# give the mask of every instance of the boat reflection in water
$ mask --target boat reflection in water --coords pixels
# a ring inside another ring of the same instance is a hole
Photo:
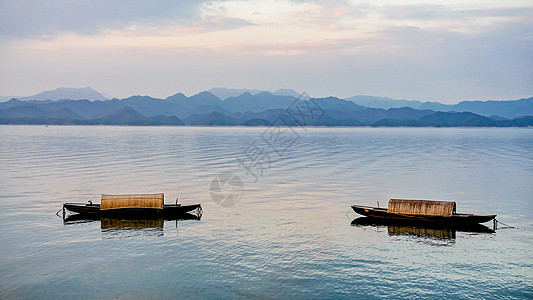
[[[106,218],[95,216],[77,214],[66,217],[63,221],[63,225],[71,225],[96,222],[100,222],[100,224],[102,239],[120,239],[143,236],[164,236],[164,226],[165,222],[175,222],[176,230],[177,230],[179,221],[188,220],[200,220],[202,215],[198,215],[185,213],[178,217],[169,219],[157,218],[136,218],[132,219],[112,218]]]
[[[127,220],[103,218],[100,220],[101,224],[102,239],[117,239],[129,237],[142,236],[164,236],[164,219],[144,220]]]
[[[492,229],[480,224],[464,224],[458,225],[438,223],[402,221],[368,217],[361,217],[353,220],[350,225],[363,228],[375,227],[379,229],[383,228],[387,228],[388,235],[397,237],[401,236],[414,237],[418,241],[433,245],[439,246],[454,245],[456,237],[456,232],[479,233],[492,233],[496,232]]]

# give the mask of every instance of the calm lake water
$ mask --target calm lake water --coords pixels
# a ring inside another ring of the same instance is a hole
[[[291,128],[276,132],[272,128],[51,126],[0,126],[0,278],[0,298],[78,299],[97,298],[375,298],[533,298],[533,129],[411,128]],[[351,224],[359,216],[349,210],[352,204],[385,206],[389,198],[455,200],[458,212],[498,214],[497,220],[517,228],[502,228],[493,233],[436,231],[421,229]],[[178,194],[181,203],[201,203],[204,210],[201,220],[126,222],[105,220],[66,222],[55,214],[65,202],[98,202],[103,193],[152,193],[165,192],[167,203],[173,203]],[[215,192],[212,182],[216,175],[229,172],[241,179],[243,191],[231,182]],[[236,195],[236,205],[219,206],[220,195]]]

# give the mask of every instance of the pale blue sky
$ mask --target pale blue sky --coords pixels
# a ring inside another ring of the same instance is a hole
[[[83,0],[0,0],[0,96],[24,96],[59,87],[90,87],[118,98],[138,94],[165,97],[180,92],[190,95],[214,87],[243,88],[272,90],[290,88],[319,97],[332,95],[342,97],[361,94],[406,99],[428,100],[452,103],[464,100],[514,99],[533,96],[533,1],[429,1],[415,0],[393,1],[182,1],[156,0],[149,1]]]

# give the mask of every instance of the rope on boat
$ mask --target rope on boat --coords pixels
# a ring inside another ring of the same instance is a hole
[[[63,204],[63,207],[59,210],[56,212],[56,216],[57,216],[63,219],[64,222],[65,218],[65,207]],[[59,214],[62,210],[62,216],[59,215]]]
[[[510,228],[514,228],[512,229],[516,228],[516,227],[506,224],[496,219],[494,219],[494,228],[495,230],[498,229],[498,224],[501,224],[505,226],[506,227],[502,227],[501,229]]]
[[[351,218],[347,215],[354,211],[350,210],[345,214],[347,218],[351,220]]]

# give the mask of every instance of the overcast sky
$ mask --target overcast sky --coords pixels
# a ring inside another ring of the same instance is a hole
[[[514,99],[533,96],[533,0],[491,0],[431,1],[427,0],[321,1],[209,1],[135,0],[0,0],[0,96],[25,96],[60,87],[91,87],[110,96],[122,98],[137,94],[164,97],[180,92],[190,95],[215,87],[242,88],[270,90],[289,87],[316,97],[366,95],[455,103],[462,100]]]

